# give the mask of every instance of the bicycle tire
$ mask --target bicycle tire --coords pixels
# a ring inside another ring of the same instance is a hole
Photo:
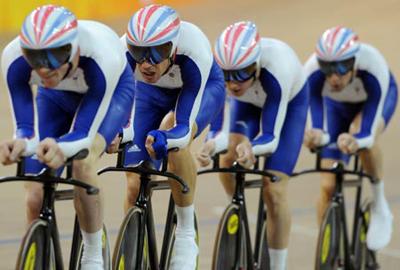
[[[327,209],[324,215],[323,221],[321,225],[318,238],[317,247],[315,267],[316,270],[327,270],[338,269],[340,238],[341,236],[340,223],[339,206],[335,203],[331,203]]]
[[[175,234],[177,223],[177,218],[176,214],[174,214],[173,223],[170,235],[168,238],[168,241],[166,255],[166,266],[163,266],[165,267],[160,269],[169,269],[170,264],[173,252],[173,248],[175,241]],[[195,213],[194,218],[195,230],[196,234],[195,239],[197,245],[199,248],[199,239],[198,226],[197,217]],[[197,256],[196,269],[200,268],[199,267],[199,256]]]
[[[354,244],[354,260],[355,270],[373,270],[378,269],[378,265],[376,261],[376,256],[374,251],[369,250],[366,244],[366,238],[370,217],[371,201],[367,200],[363,202],[361,207],[361,211],[358,217],[356,233],[355,237],[356,241]]]
[[[17,259],[16,270],[43,270],[44,249],[47,226],[48,226],[47,222],[40,219],[36,219],[38,220],[33,221],[24,236],[21,243]],[[50,255],[50,269],[56,269],[55,261],[54,245],[52,239],[50,239],[51,246]]]
[[[104,269],[107,270],[111,270],[111,262],[110,247],[109,243],[107,230],[105,225],[103,225],[102,236],[102,253]],[[77,258],[78,258],[76,262],[70,262],[71,265],[70,269],[75,270],[79,270],[81,269],[81,265],[80,263],[82,259],[83,253],[83,240],[80,231],[78,237],[77,241],[76,246],[71,248],[77,248]]]
[[[268,248],[268,242],[266,229],[267,223],[265,218],[264,217],[263,221],[260,246],[259,251],[259,253],[257,259],[258,264],[257,269],[268,270],[270,269],[270,260]]]
[[[140,270],[146,270],[150,269],[149,258],[148,241],[147,232],[147,228],[145,227],[145,235],[141,236],[140,233],[140,226],[146,226],[145,224],[140,224],[142,219],[143,213],[143,209],[136,207],[132,207],[128,212],[123,221],[120,227],[115,246],[112,263],[114,270],[137,269],[136,266],[140,261]],[[143,242],[144,243],[143,247],[142,258],[138,258],[139,242],[139,237],[144,237]]]
[[[212,269],[217,270],[223,270],[238,269],[236,266],[236,256],[239,256],[239,269],[247,269],[247,250],[246,235],[243,228],[243,222],[240,218],[239,212],[240,210],[238,205],[234,204],[230,204],[225,210],[219,222],[213,254]],[[242,240],[240,244],[240,250],[237,250],[240,233]]]

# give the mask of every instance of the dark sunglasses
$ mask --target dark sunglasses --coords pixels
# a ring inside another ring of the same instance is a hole
[[[172,48],[172,42],[168,42],[168,43],[150,47],[143,47],[135,46],[128,44],[128,49],[130,53],[136,62],[137,63],[141,64],[146,61],[153,65],[161,63],[161,62],[170,57]]]
[[[68,44],[63,46],[55,48],[47,49],[33,49],[21,48],[24,56],[30,66],[34,69],[40,68],[57,69],[64,64],[67,63],[71,55],[72,49],[72,44]]]
[[[224,76],[225,81],[231,81],[242,82],[246,81],[255,76],[257,68],[256,62],[242,69],[236,70],[223,70]]]
[[[329,62],[318,59],[319,66],[322,73],[323,73],[327,76],[329,76],[333,74],[337,74],[341,76],[345,75],[346,74],[354,68],[355,59],[354,57],[352,58],[341,61]]]

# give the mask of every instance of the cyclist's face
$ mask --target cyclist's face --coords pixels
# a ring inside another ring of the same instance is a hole
[[[337,92],[342,90],[344,88],[349,84],[351,80],[353,75],[353,71],[350,71],[343,75],[340,75],[336,73],[334,73],[326,77],[326,79],[328,83],[331,87],[332,91],[333,91]]]
[[[66,63],[59,67],[58,69],[40,68],[35,69],[35,70],[40,77],[44,86],[47,88],[53,88],[57,86],[61,81],[64,77],[67,71],[68,71],[69,65],[70,64]]]
[[[43,67],[34,69],[41,79],[41,80],[43,84],[46,88],[53,88],[57,86],[63,79],[65,77],[69,74],[73,74],[75,71],[78,65],[80,56],[79,51],[80,51],[78,47],[78,50],[72,60],[71,63],[72,65],[70,70],[70,66],[69,68],[70,63],[66,63],[62,65],[58,68],[56,69],[52,69]]]
[[[170,60],[169,58],[164,60],[158,64],[152,64],[146,61],[145,60],[142,64],[137,63],[137,68],[140,72],[143,77],[144,81],[148,83],[154,83],[158,81],[168,68],[170,64]]]
[[[254,76],[249,79],[245,81],[241,82],[237,81],[226,81],[226,87],[228,88],[229,92],[232,96],[239,97],[243,95],[250,87],[254,81]]]

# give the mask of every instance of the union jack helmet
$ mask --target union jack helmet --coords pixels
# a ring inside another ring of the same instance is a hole
[[[247,21],[241,21],[228,26],[222,33],[217,40],[215,44],[214,52],[216,60],[222,69],[227,70],[236,70],[244,68],[258,61],[260,57],[261,53],[260,36],[256,26],[253,22]]]
[[[328,29],[323,33],[318,42],[316,48],[316,52],[317,56],[320,60],[327,61],[340,61],[348,59],[354,57],[358,51],[360,47],[360,43],[358,41],[358,36],[350,29],[345,27],[337,26]]]
[[[20,45],[22,48],[34,50],[51,49],[58,48],[70,44],[72,48],[69,58],[70,61],[77,51],[78,43],[78,23],[74,14],[64,7],[53,5],[45,5],[37,8],[30,13],[24,20],[19,37],[20,41]]]
[[[126,40],[128,44],[140,47],[151,47],[164,44],[172,41],[172,45],[171,56],[175,50],[179,36],[180,26],[180,20],[176,11],[170,7],[163,5],[153,4],[144,7],[137,11],[131,18],[128,24],[126,35]]]

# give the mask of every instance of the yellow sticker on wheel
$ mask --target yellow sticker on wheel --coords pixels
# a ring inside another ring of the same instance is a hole
[[[105,249],[106,245],[106,243],[107,239],[106,234],[104,230],[102,230],[102,249]]]
[[[330,249],[331,230],[331,225],[329,224],[327,224],[324,231],[323,238],[322,246],[321,259],[322,263],[325,263],[328,257]]]
[[[24,270],[34,270],[35,268],[35,262],[37,250],[37,247],[36,242],[33,242],[30,246],[28,250],[28,251],[24,264]]]
[[[239,226],[239,218],[237,214],[233,214],[229,217],[227,225],[227,229],[228,233],[232,235],[237,233]]]
[[[118,270],[125,270],[125,261],[124,256],[123,254],[120,258],[118,265]]]

